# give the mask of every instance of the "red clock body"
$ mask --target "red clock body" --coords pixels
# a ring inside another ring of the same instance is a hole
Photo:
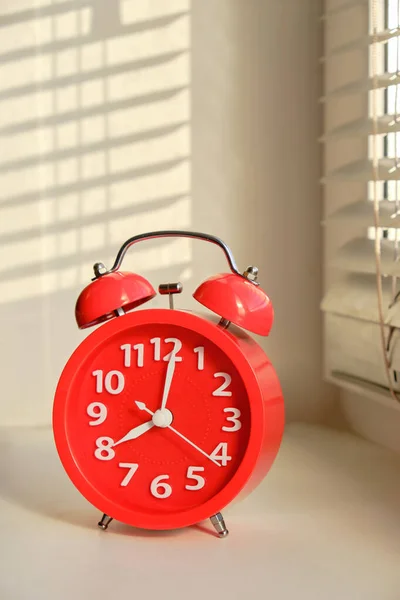
[[[234,327],[226,330],[204,317],[184,311],[161,309],[133,311],[111,320],[94,330],[73,353],[62,372],[56,392],[53,411],[53,427],[56,445],[62,464],[73,483],[87,500],[105,514],[135,527],[150,529],[170,529],[189,526],[216,514],[235,499],[251,491],[268,472],[278,452],[284,428],[284,409],[282,393],[275,371],[261,347],[243,331]]]

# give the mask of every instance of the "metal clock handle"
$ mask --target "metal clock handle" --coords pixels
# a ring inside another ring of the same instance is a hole
[[[177,230],[161,230],[137,235],[130,238],[122,245],[116,257],[114,264],[108,272],[114,272],[119,269],[126,253],[129,248],[136,243],[147,240],[171,237],[180,237],[191,238],[209,242],[217,245],[222,249],[224,253],[230,268],[233,273],[243,276],[239,271],[230,248],[220,239],[212,235],[203,233]]]

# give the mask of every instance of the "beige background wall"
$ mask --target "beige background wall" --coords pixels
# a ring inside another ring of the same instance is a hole
[[[132,234],[170,227],[212,232],[230,244],[241,269],[253,263],[260,267],[260,281],[274,302],[277,317],[271,337],[262,343],[276,366],[286,396],[288,419],[316,420],[329,417],[331,405],[326,387],[321,382],[321,332],[319,306],[321,291],[321,209],[319,184],[320,150],[318,145],[321,41],[320,2],[283,0],[156,0],[116,3],[94,0],[80,13],[71,1],[71,11],[54,2],[3,1],[0,11],[0,60],[3,72],[0,82],[0,255],[0,290],[2,339],[0,369],[3,391],[0,401],[0,422],[7,424],[44,424],[50,421],[53,390],[65,360],[85,334],[76,329],[73,310],[78,292],[92,278],[91,266],[97,259],[110,264],[120,244]],[[226,267],[217,249],[200,243],[165,242],[147,244],[130,252],[124,265],[145,275],[154,283],[182,279],[186,292],[179,305],[194,307],[190,294],[200,280]]]

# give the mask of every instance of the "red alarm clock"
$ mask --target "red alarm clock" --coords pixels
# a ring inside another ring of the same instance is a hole
[[[209,518],[222,538],[228,533],[221,511],[231,502],[254,489],[268,472],[278,452],[284,429],[284,403],[278,378],[264,351],[244,330],[267,336],[274,321],[272,303],[257,282],[257,269],[251,266],[241,275],[230,250],[220,239],[206,234],[184,231],[159,231],[132,237],[123,244],[110,271],[100,263],[94,265],[95,279],[81,292],[76,305],[76,319],[80,329],[100,325],[75,350],[62,372],[55,395],[53,411],[53,428],[56,446],[63,466],[74,485],[88,501],[103,513],[99,526],[105,530],[113,518],[138,528],[161,530],[187,527]],[[193,294],[197,301],[219,316],[220,320],[174,308],[173,295],[182,291],[181,283],[160,284],[159,293],[169,295],[169,308],[134,309],[157,295],[152,285],[140,275],[119,271],[126,249],[140,241],[173,236],[195,238],[216,244],[224,251],[231,272],[214,276],[201,284]]]

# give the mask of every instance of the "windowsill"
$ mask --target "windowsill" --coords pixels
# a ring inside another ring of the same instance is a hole
[[[346,422],[350,428],[364,438],[382,446],[400,455],[400,415],[399,404],[395,404],[395,401],[391,399],[386,401],[386,405],[380,402],[376,397],[367,395],[363,393],[343,390],[340,396],[340,402],[341,412]]]
[[[92,599],[136,597],[173,599],[236,598],[266,599],[351,600],[391,600],[397,597],[400,580],[398,557],[400,549],[400,460],[389,451],[350,435],[317,427],[297,424],[288,426],[278,460],[263,484],[247,499],[224,512],[231,535],[222,541],[214,537],[208,525],[162,534],[143,532],[113,522],[106,534],[95,527],[99,515],[75,490],[60,467],[49,429],[2,429],[0,435],[0,506],[2,518],[0,553],[1,562],[0,597],[5,600]]]

